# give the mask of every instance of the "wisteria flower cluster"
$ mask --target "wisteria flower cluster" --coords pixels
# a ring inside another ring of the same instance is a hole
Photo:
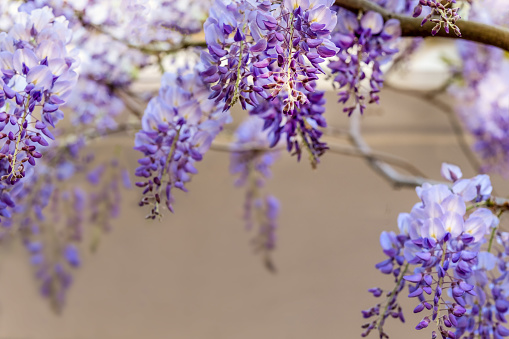
[[[350,115],[357,110],[362,114],[366,108],[365,97],[368,94],[370,103],[379,101],[378,93],[383,85],[383,73],[380,65],[389,60],[390,56],[398,52],[395,43],[401,34],[400,22],[392,18],[385,22],[382,16],[378,12],[369,11],[359,18],[353,13],[347,10],[338,8],[339,23],[331,39],[340,51],[337,55],[337,59],[333,59],[328,65],[334,76],[334,85],[340,87],[339,102],[346,104],[350,99],[352,103],[344,107],[343,111]],[[363,89],[365,82],[369,87],[369,92]]]
[[[275,249],[276,241],[277,216],[279,211],[279,202],[277,198],[268,194],[263,195],[261,191],[267,179],[271,177],[270,168],[279,156],[279,151],[267,151],[269,145],[266,131],[263,131],[263,120],[257,117],[250,117],[238,126],[235,135],[236,139],[232,146],[236,149],[230,155],[230,173],[238,176],[234,184],[239,187],[246,187],[243,218],[246,224],[246,229],[251,230],[256,223],[259,232],[253,240],[255,250],[263,252],[266,266],[273,271],[274,267],[269,254]]]
[[[493,212],[490,197],[492,189],[489,177],[485,175],[479,175],[471,179],[462,179],[461,170],[456,166],[443,163],[442,168],[442,176],[453,183],[450,187],[443,184],[432,185],[426,184],[416,190],[421,201],[415,205],[410,213],[401,213],[398,218],[399,233],[391,232],[383,232],[380,237],[380,242],[387,259],[375,266],[384,274],[392,274],[396,280],[396,287],[387,294],[387,301],[363,312],[365,318],[377,317],[365,325],[364,337],[372,330],[377,329],[380,333],[380,337],[387,337],[383,327],[385,321],[389,316],[398,317],[404,320],[401,309],[397,301],[401,294],[405,285],[409,285],[408,297],[417,299],[414,313],[425,312],[422,321],[417,324],[416,329],[421,330],[436,322],[432,337],[436,337],[435,329],[444,338],[460,338],[463,334],[467,337],[498,338],[509,335],[509,330],[504,326],[506,313],[508,309],[505,297],[509,291],[506,279],[506,269],[504,259],[506,251],[504,240],[508,236],[498,230],[499,220]],[[379,287],[369,290],[376,298],[384,294]],[[496,239],[502,247],[496,249]]]
[[[71,41],[71,32],[67,27],[67,22],[63,17],[55,18],[48,7],[34,11],[29,15],[20,12],[19,19],[7,33],[0,33],[0,48],[2,68],[0,106],[0,115],[3,143],[0,153],[2,158],[7,158],[11,168],[9,172],[2,177],[3,181],[8,180],[12,182],[24,177],[26,162],[34,167],[35,159],[41,157],[41,153],[37,151],[38,147],[50,145],[46,138],[54,139],[49,127],[54,127],[56,122],[63,117],[63,113],[59,109],[69,95],[77,79],[77,75],[73,70],[77,64],[77,60],[70,55],[66,46]]]
[[[194,163],[200,161],[210,146],[212,141],[229,119],[229,112],[219,109],[215,103],[208,99],[208,88],[199,75],[194,69],[183,68],[176,73],[166,73],[163,77],[158,96],[152,99],[149,103],[142,119],[142,130],[136,134],[135,149],[143,153],[144,157],[138,161],[140,165],[137,169],[135,174],[145,180],[135,183],[139,187],[144,187],[144,198],[140,201],[141,206],[148,205],[152,206],[151,213],[146,217],[154,219],[160,215],[160,205],[163,201],[170,211],[173,211],[173,189],[179,189],[186,192],[185,183],[191,180],[191,175],[197,173]]]
[[[42,147],[47,146],[54,137],[50,130],[63,116],[60,106],[65,103],[77,79],[76,68],[78,61],[68,50],[72,32],[67,28],[68,22],[62,17],[55,18],[48,7],[33,11],[30,15],[20,12],[15,23],[8,32],[0,32],[0,130],[0,156],[2,164],[0,182],[2,201],[0,208],[0,215],[10,218],[9,208],[14,208],[14,197],[22,188],[22,184],[17,185],[20,179],[24,178],[42,155]]]
[[[458,41],[457,47],[462,63],[458,73],[463,81],[452,86],[450,91],[456,98],[458,103],[455,108],[457,113],[467,130],[474,136],[475,142],[473,148],[483,160],[482,171],[493,171],[508,176],[509,156],[509,136],[508,131],[509,115],[508,86],[505,81],[509,71],[509,62],[504,56],[504,51],[496,47],[477,44],[465,41]],[[470,19],[487,24],[507,25],[507,19],[494,9],[508,8],[506,3],[497,0],[493,0],[486,6],[474,3],[471,9]]]
[[[239,100],[243,108],[250,106],[250,113],[257,115],[265,120],[264,128],[270,130],[271,146],[276,145],[282,134],[286,134],[288,150],[294,149],[299,156],[302,145],[311,150],[311,156],[315,164],[317,158],[325,149],[325,145],[318,141],[321,134],[316,127],[325,126],[325,121],[321,116],[324,110],[318,106],[323,105],[322,92],[315,92],[315,81],[320,73],[324,73],[321,65],[326,58],[334,56],[338,49],[329,38],[337,20],[336,13],[330,9],[332,2],[327,0],[303,1],[291,1],[287,0],[280,3],[268,1],[259,2],[239,1],[227,5],[222,1],[216,1],[204,26],[208,48],[202,55],[204,81],[211,84],[212,93],[210,98],[218,102],[224,102],[224,110],[230,107]]]
[[[230,171],[236,178],[235,184],[245,189],[244,218],[247,229],[254,231],[253,245],[271,271],[275,269],[271,256],[276,246],[280,201],[268,192],[267,182],[281,148],[298,157],[308,156],[314,169],[329,148],[322,137],[327,123],[325,117],[325,95],[319,79],[329,80],[339,92],[339,101],[347,115],[364,113],[368,103],[378,103],[385,71],[416,50],[416,39],[404,46],[402,31],[408,33],[408,24],[420,21],[401,16],[424,16],[421,26],[430,20],[436,26],[422,35],[436,35],[441,29],[462,36],[457,24],[463,4],[471,4],[470,19],[493,25],[507,25],[508,2],[501,0],[391,0],[347,1],[342,9],[340,0],[28,0],[24,1],[0,0],[0,241],[19,237],[28,253],[41,294],[50,299],[54,309],[61,310],[75,269],[82,265],[81,244],[91,237],[91,248],[96,248],[101,234],[112,229],[111,220],[119,214],[122,187],[129,188],[129,175],[116,151],[99,160],[87,146],[90,141],[118,132],[136,132],[135,149],[141,153],[135,173],[142,196],[139,206],[149,206],[148,219],[161,218],[163,205],[173,213],[176,190],[184,191],[215,139],[231,119],[229,110],[238,104],[249,116],[239,125],[228,148],[231,152]],[[406,293],[416,304],[414,312],[423,315],[415,329],[433,328],[432,338],[491,338],[509,337],[506,318],[509,307],[508,272],[509,234],[500,230],[499,218],[509,207],[494,202],[490,180],[486,174],[463,180],[460,168],[444,163],[441,174],[451,183],[417,187],[418,204],[398,218],[399,232],[383,232],[379,240],[387,259],[375,265],[382,273],[394,276],[395,286],[392,290],[369,289],[375,297],[387,296],[386,300],[365,311],[364,336],[377,329],[381,338],[387,337],[384,325],[389,316],[405,321],[400,297]],[[502,50],[461,40],[459,49],[463,67],[457,73],[463,82],[450,90],[461,102],[458,111],[467,129],[473,134],[486,170],[496,169],[505,174],[509,165],[508,62]],[[159,71],[163,75],[159,91],[137,89],[139,76]],[[359,147],[357,151],[374,163],[379,161]],[[187,66],[180,67],[179,56]],[[57,123],[65,117],[69,123]]]
[[[125,169],[114,160],[106,166],[102,164],[91,170],[95,157],[83,153],[83,143],[73,143],[68,145],[61,144],[46,152],[43,160],[32,174],[24,178],[21,184],[16,184],[10,195],[13,200],[10,209],[13,213],[3,220],[0,232],[0,240],[7,241],[18,233],[24,246],[29,254],[30,262],[33,267],[41,295],[50,300],[53,309],[58,312],[62,310],[67,292],[72,283],[73,270],[81,266],[80,244],[88,237],[84,235],[90,223],[95,232],[90,244],[95,247],[102,231],[107,231],[108,226],[116,215],[121,200],[119,178],[125,179]],[[76,181],[83,181],[83,177],[88,178],[89,186],[77,184]],[[122,179],[124,186],[129,186],[129,182]]]

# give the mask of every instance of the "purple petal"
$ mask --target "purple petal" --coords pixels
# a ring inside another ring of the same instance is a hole
[[[373,35],[375,35],[381,32],[384,26],[384,22],[383,18],[381,14],[373,11],[369,11],[365,13],[361,19],[360,23],[362,28],[367,30],[368,29],[370,30]]]

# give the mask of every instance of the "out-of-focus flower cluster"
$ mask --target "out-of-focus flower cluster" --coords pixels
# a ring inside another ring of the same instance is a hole
[[[271,175],[270,168],[279,156],[278,151],[268,150],[269,145],[266,131],[263,131],[263,120],[257,117],[249,117],[237,128],[230,158],[230,174],[239,175],[234,185],[246,188],[243,218],[246,224],[246,229],[250,231],[255,223],[258,229],[256,237],[252,240],[256,250],[263,253],[266,265],[272,271],[274,267],[270,258],[270,252],[274,250],[276,245],[276,238],[277,218],[279,211],[279,200],[271,195],[262,193],[265,182]]]
[[[19,8],[28,12],[43,6],[50,6],[55,12],[67,18],[74,33],[73,43],[80,56],[81,64],[79,68],[80,77],[77,85],[66,105],[74,111],[72,122],[79,128],[86,126],[96,126],[103,132],[117,127],[117,118],[126,108],[122,100],[122,95],[129,95],[130,86],[142,70],[153,64],[161,64],[163,59],[176,46],[183,44],[187,35],[199,32],[211,2],[204,0],[183,1],[179,0],[156,1],[152,0],[117,0],[105,2],[74,0],[64,2],[57,0],[36,0],[27,2]]]
[[[509,335],[509,330],[504,326],[506,313],[509,309],[506,298],[509,292],[505,259],[509,250],[506,233],[498,230],[499,222],[496,209],[490,199],[492,189],[489,176],[479,175],[471,179],[463,179],[459,167],[448,164],[442,164],[442,176],[453,183],[450,187],[443,184],[432,185],[426,184],[416,190],[421,201],[415,205],[410,213],[401,213],[398,218],[399,233],[383,232],[380,238],[382,249],[389,258],[375,266],[384,274],[392,274],[396,280],[396,287],[387,294],[388,300],[362,312],[365,318],[376,318],[364,326],[364,336],[376,328],[382,336],[386,336],[383,327],[386,318],[393,316],[404,320],[398,298],[405,284],[409,284],[409,297],[418,299],[414,313],[425,312],[425,316],[415,329],[420,330],[435,322],[436,329],[443,338],[457,339],[463,335],[467,337],[498,338]],[[385,293],[379,288],[369,290],[378,298]],[[433,331],[432,338],[438,335]]]
[[[463,81],[452,86],[450,91],[456,98],[455,108],[466,129],[474,136],[475,142],[473,147],[483,160],[482,171],[493,171],[508,176],[509,156],[509,87],[506,80],[509,73],[509,63],[502,50],[492,46],[477,44],[466,41],[458,41],[457,44],[462,63],[462,67],[459,73]],[[480,3],[474,2],[471,9],[470,19],[492,25],[507,25],[507,14],[509,10],[508,3],[500,0],[492,0],[487,2]]]
[[[41,294],[50,300],[54,309],[59,312],[65,303],[65,296],[72,282],[72,269],[80,266],[81,258],[79,247],[83,241],[96,244],[102,231],[107,231],[112,220],[116,216],[121,199],[120,192],[120,177],[125,187],[129,186],[129,181],[124,168],[115,160],[91,170],[94,159],[93,155],[84,152],[84,142],[62,143],[55,142],[45,151],[45,155],[32,173],[21,180],[9,191],[8,200],[3,196],[9,209],[3,209],[3,218],[0,230],[0,241],[3,243],[13,238],[20,238],[30,256],[30,261],[35,271],[35,277],[40,287]],[[92,240],[86,232],[89,223],[94,231]],[[88,176],[89,186],[85,183]],[[3,165],[8,166],[4,159]]]
[[[195,69],[183,68],[174,73],[166,73],[163,77],[159,94],[149,102],[142,119],[142,129],[136,134],[135,149],[143,153],[144,157],[138,161],[140,165],[137,169],[135,174],[145,180],[135,184],[139,187],[143,187],[144,198],[140,201],[140,206],[149,205],[153,208],[148,216],[153,219],[160,215],[160,205],[163,201],[170,211],[173,211],[173,189],[179,189],[186,192],[185,183],[191,180],[191,175],[197,173],[194,163],[201,160],[210,146],[212,141],[229,119],[229,112],[219,109],[216,103],[208,99],[208,88]]]

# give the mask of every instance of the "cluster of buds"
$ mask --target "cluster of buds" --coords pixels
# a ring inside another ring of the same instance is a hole
[[[435,25],[431,32],[433,36],[438,33],[443,25],[445,30],[448,35],[451,28],[457,36],[461,37],[461,33],[459,28],[456,24],[457,20],[460,19],[459,11],[459,7],[452,7],[452,4],[456,2],[455,0],[446,0],[445,2],[438,0],[419,0],[419,2],[414,9],[413,17],[418,17],[422,12],[423,7],[429,7],[431,11],[423,20],[421,26],[428,21],[435,23]]]

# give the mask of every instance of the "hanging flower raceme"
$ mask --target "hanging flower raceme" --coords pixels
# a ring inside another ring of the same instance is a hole
[[[335,13],[329,9],[333,1],[325,0],[307,1],[285,1],[281,3],[274,1],[258,1],[253,4],[248,1],[237,1],[226,6],[223,1],[218,0],[211,9],[210,15],[204,26],[208,48],[208,52],[203,53],[202,60],[206,69],[203,73],[205,81],[211,83],[214,91],[211,97],[218,102],[225,102],[225,108],[230,107],[239,99],[244,109],[247,104],[256,106],[258,102],[257,95],[265,99],[271,99],[283,94],[285,98],[284,113],[291,114],[303,104],[307,102],[306,96],[296,88],[298,84],[307,85],[309,81],[317,79],[317,72],[323,72],[319,64],[324,62],[324,58],[334,56],[338,50],[328,38],[337,21]],[[274,63],[278,65],[277,69],[267,67]]]
[[[263,253],[266,266],[273,271],[274,267],[270,258],[270,252],[276,247],[275,234],[277,226],[277,216],[279,212],[279,200],[271,195],[265,195],[261,192],[267,179],[271,176],[270,168],[279,155],[277,151],[267,149],[269,145],[267,135],[263,130],[263,120],[256,117],[250,117],[240,124],[235,134],[236,139],[232,146],[239,149],[231,153],[230,162],[230,173],[239,176],[234,185],[246,188],[244,207],[244,219],[247,230],[251,230],[255,223],[258,229],[257,234],[253,241],[256,250]]]
[[[54,143],[34,170],[30,171],[25,178],[17,183],[9,193],[16,205],[8,208],[14,213],[2,222],[0,237],[8,237],[14,234],[19,236],[29,255],[41,295],[49,300],[55,311],[61,311],[65,303],[67,293],[72,283],[73,271],[81,265],[80,242],[91,240],[91,247],[95,249],[102,230],[107,231],[107,227],[116,216],[121,199],[120,188],[121,168],[116,160],[110,160],[105,164],[99,165],[89,172],[93,159],[93,155],[84,153],[84,142],[78,139],[74,142]],[[92,185],[85,187],[75,183],[83,181],[85,176]],[[86,230],[94,230],[87,235]],[[124,186],[129,186],[127,181]]]
[[[300,161],[303,150],[308,154],[311,165],[314,169],[319,162],[319,158],[328,148],[326,144],[320,140],[323,132],[319,129],[327,126],[325,118],[323,117],[325,100],[323,91],[316,91],[310,92],[301,85],[297,86],[307,97],[308,102],[301,106],[299,110],[291,115],[284,115],[280,114],[282,108],[285,104],[285,99],[277,97],[270,101],[264,101],[259,104],[248,111],[252,115],[256,115],[264,120],[264,129],[268,131],[268,138],[270,147],[277,145],[281,138],[286,141],[287,151],[295,153]],[[314,80],[309,86],[315,87]]]
[[[366,96],[369,95],[369,103],[374,102],[378,103],[379,99],[378,95],[383,85],[383,73],[380,66],[397,52],[395,44],[402,33],[398,19],[391,19],[385,22],[380,14],[369,10],[359,19],[356,14],[344,9],[338,8],[338,15],[340,19],[337,28],[333,33],[332,40],[340,50],[337,55],[337,59],[333,59],[328,65],[334,75],[334,85],[340,88],[339,97],[339,102],[346,104],[344,111],[350,115],[357,109],[362,114],[366,107]],[[370,90],[364,90],[365,86]]]
[[[50,130],[63,116],[60,106],[64,104],[76,82],[77,74],[73,71],[78,63],[67,50],[67,45],[71,39],[71,31],[67,28],[68,22],[62,17],[55,18],[48,7],[32,11],[30,15],[26,13],[19,13],[19,18],[8,33],[0,33],[0,63],[2,71],[0,79],[0,138],[1,142],[0,157],[8,160],[10,167],[9,171],[1,177],[2,181],[14,182],[25,176],[27,166],[34,166],[37,158],[41,158],[40,147],[49,145],[47,139],[54,139]]]
[[[171,212],[173,209],[173,189],[177,188],[186,192],[185,183],[191,180],[191,175],[197,173],[194,163],[200,161],[210,146],[212,141],[229,119],[229,112],[220,110],[215,103],[207,98],[209,93],[208,87],[202,81],[199,75],[195,70],[187,69],[181,69],[175,74],[166,73],[163,77],[159,95],[150,101],[142,119],[142,129],[136,134],[135,149],[143,153],[144,157],[138,161],[140,165],[134,174],[146,180],[137,183],[137,187],[143,187],[145,197],[141,200],[140,205],[152,205],[151,213],[147,217],[154,219],[161,214],[160,205],[163,201]]]
[[[504,51],[498,48],[466,41],[458,41],[457,45],[462,64],[458,73],[462,78],[463,82],[452,85],[450,91],[456,99],[456,111],[464,126],[473,136],[475,141],[473,148],[484,161],[481,170],[498,172],[504,176],[509,175],[509,87],[506,80],[509,73],[509,62],[504,56]],[[470,20],[477,21],[492,25],[508,25],[505,17],[494,9],[502,9],[501,13],[508,13],[503,9],[508,9],[508,3],[498,0],[490,0],[487,4],[479,4],[473,3]]]
[[[321,67],[326,58],[334,56],[339,49],[330,41],[330,34],[337,21],[335,12],[330,9],[332,1],[324,0],[306,1],[260,1],[256,2],[238,1],[227,5],[222,1],[217,1],[211,10],[210,16],[204,26],[209,51],[202,54],[202,64],[204,81],[211,84],[212,93],[210,98],[223,103],[226,110],[239,100],[244,109],[248,108],[253,115],[257,115],[265,120],[264,129],[269,129],[270,147],[277,144],[283,134],[286,139],[289,151],[294,150],[300,156],[302,147],[308,149],[314,167],[326,148],[319,140],[321,133],[317,128],[326,126],[325,120],[322,116],[324,100],[322,92],[315,92],[315,81],[320,73],[324,73]]]
[[[396,287],[387,294],[388,300],[385,305],[380,304],[362,313],[366,319],[376,315],[380,318],[366,324],[366,335],[375,328],[384,336],[383,324],[386,318],[392,315],[403,319],[401,309],[398,305],[397,299],[405,284],[410,284],[408,297],[419,299],[413,313],[427,313],[415,329],[425,329],[431,322],[435,322],[442,337],[455,339],[465,332],[481,334],[478,314],[485,312],[484,307],[490,308],[492,304],[486,295],[493,286],[488,283],[503,280],[491,272],[498,262],[496,258],[491,252],[499,221],[490,209],[491,184],[488,175],[479,175],[471,179],[461,179],[462,173],[456,165],[442,164],[442,174],[444,178],[453,182],[451,188],[442,184],[435,185],[425,184],[416,190],[421,201],[415,205],[410,213],[401,213],[398,219],[399,234],[384,231],[379,239],[384,252],[389,258],[375,266],[383,273],[395,275]],[[489,332],[505,332],[500,323],[505,321],[503,309],[497,321],[489,317],[491,322]],[[497,284],[498,290],[493,293],[495,299],[500,299],[505,292],[500,290],[508,287]],[[384,293],[380,288],[369,290],[377,297]],[[466,321],[460,319],[464,316],[471,318]],[[474,322],[476,326],[472,327],[470,322]]]

